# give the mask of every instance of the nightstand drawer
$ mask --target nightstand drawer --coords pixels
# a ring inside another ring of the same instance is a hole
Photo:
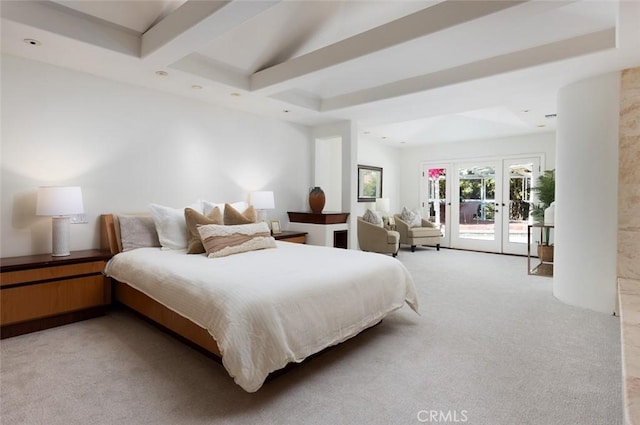
[[[77,276],[91,274],[101,274],[105,266],[105,261],[94,261],[84,263],[61,265],[53,267],[45,267],[2,273],[0,280],[0,286],[5,286],[23,283],[38,282],[63,278],[73,276]]]
[[[0,259],[0,338],[6,338],[26,333],[63,325],[105,314],[111,301],[111,282],[102,273],[111,255],[110,251],[91,250],[72,251],[69,256],[55,257],[48,254],[42,254],[4,258]]]
[[[305,244],[306,242],[306,237],[304,236],[298,236],[296,237],[292,237],[281,239],[282,240],[287,242]]]
[[[108,304],[110,300],[104,275],[95,275],[56,281],[35,285],[29,285],[3,289],[0,296],[0,324],[5,325],[93,307]]]
[[[272,235],[277,240],[285,241],[287,242],[305,244],[306,242],[306,238],[307,232],[291,231],[283,231],[280,233]]]

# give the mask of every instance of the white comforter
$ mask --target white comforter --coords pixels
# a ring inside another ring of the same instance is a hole
[[[408,271],[397,259],[388,256],[357,251],[279,242],[277,248],[249,252],[221,258],[208,258],[204,255],[188,255],[183,251],[164,251],[158,248],[142,248],[118,254],[108,262],[105,273],[117,280],[128,284],[204,328],[214,337],[222,354],[222,362],[237,384],[249,392],[258,391],[267,375],[293,361],[300,362],[308,356],[345,340],[378,322],[390,312],[401,307],[406,301],[417,313],[418,302],[413,281]]]

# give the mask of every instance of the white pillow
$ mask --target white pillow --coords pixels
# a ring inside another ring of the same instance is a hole
[[[420,212],[416,209],[410,212],[406,207],[404,207],[399,217],[411,228],[418,227],[422,227],[422,220]]]
[[[203,213],[206,217],[216,206],[221,210],[219,211],[224,211],[226,202],[220,203],[215,203],[208,201],[202,201],[202,205]],[[237,201],[239,202],[229,203],[232,207],[238,211],[245,211],[248,207],[248,203],[244,201]]]
[[[185,207],[177,209],[150,203],[149,208],[151,212],[158,236],[162,249],[169,250],[186,249],[188,245],[189,233],[186,223],[184,212]],[[198,202],[187,207],[201,212],[201,204]]]
[[[374,211],[370,209],[367,209],[367,210],[363,216],[363,221],[376,225],[380,227],[383,227],[383,221],[381,217]]]

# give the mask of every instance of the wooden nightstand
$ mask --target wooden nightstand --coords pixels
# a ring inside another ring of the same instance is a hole
[[[0,259],[0,337],[5,338],[74,322],[105,314],[107,306],[111,301],[111,289],[110,282],[102,273],[108,260],[112,255],[107,251],[93,250],[73,251],[68,257],[53,257],[48,254],[4,258]]]
[[[274,234],[273,237],[277,240],[282,240],[288,242],[298,243],[305,244],[306,242],[306,238],[307,232],[291,231],[284,231],[278,234]]]

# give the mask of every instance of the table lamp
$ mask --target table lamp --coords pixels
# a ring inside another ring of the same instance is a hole
[[[388,198],[377,198],[376,201],[376,209],[377,211],[385,213],[385,214],[389,212],[390,208],[390,199]]]
[[[52,186],[38,187],[36,214],[39,216],[52,216],[52,256],[66,256],[70,255],[69,244],[69,231],[70,215],[75,214],[81,214],[84,212],[81,188],[76,186],[58,187]]]
[[[250,202],[253,207],[257,210],[257,214],[258,222],[266,221],[267,217],[266,209],[275,209],[274,194],[272,191],[256,191],[250,193]]]

